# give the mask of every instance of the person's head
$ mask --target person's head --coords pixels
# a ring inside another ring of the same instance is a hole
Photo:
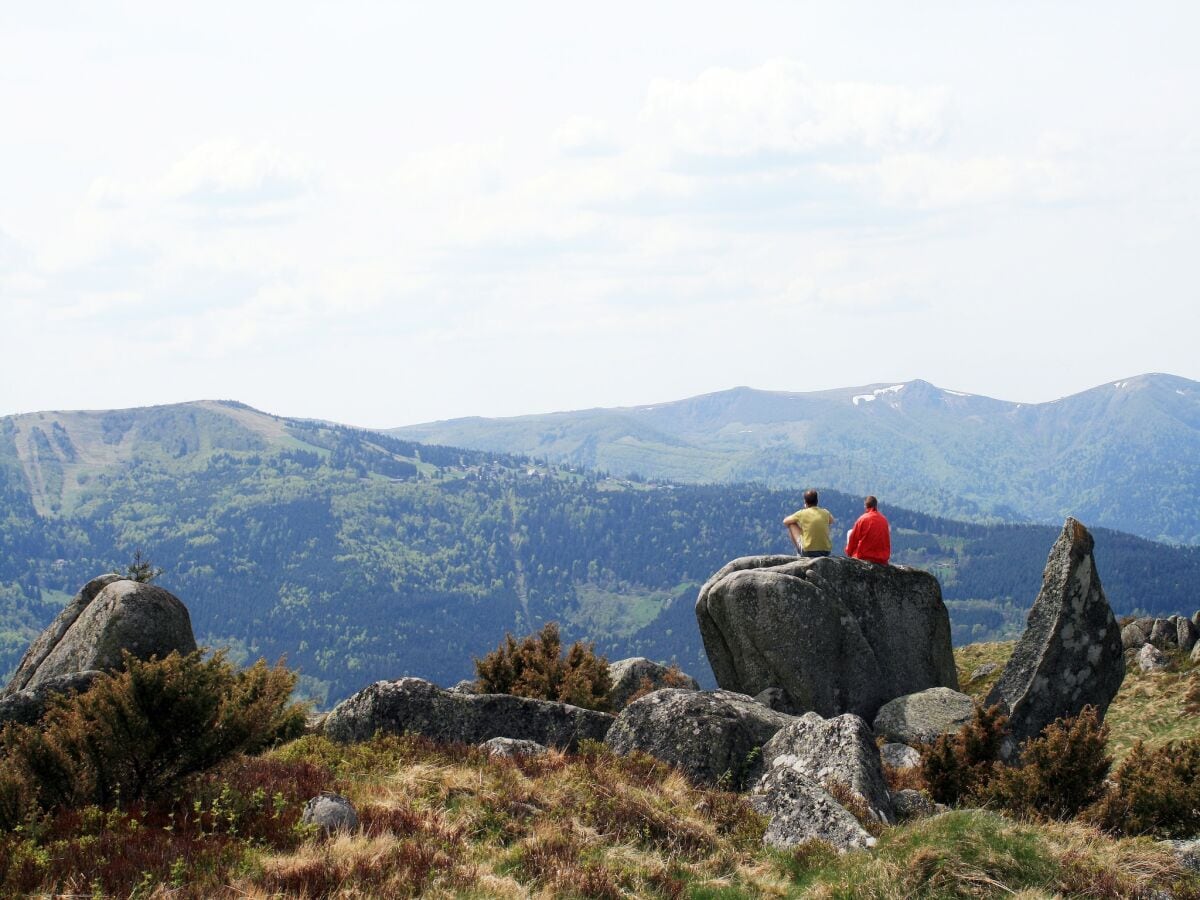
[[[813,507],[817,505],[819,500],[818,491],[809,488],[803,495],[804,502],[806,507]]]
[[[877,498],[871,494],[864,498],[864,507],[869,510],[877,509]]]

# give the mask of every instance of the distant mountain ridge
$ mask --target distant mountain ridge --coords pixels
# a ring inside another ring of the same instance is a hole
[[[1168,374],[1146,374],[1111,382],[1058,400],[1035,404],[1016,403],[940,388],[921,380],[803,393],[769,392],[743,387],[672,402],[626,408],[596,409],[499,419],[465,418],[390,429],[387,433],[413,440],[530,456],[608,471],[694,483],[757,482],[780,487],[823,485],[856,494],[873,493],[914,509],[966,520],[1056,523],[1070,513],[1097,525],[1131,532],[1155,540],[1200,545],[1200,383]]]
[[[471,674],[471,658],[494,648],[506,630],[524,634],[555,618],[569,640],[585,637],[613,659],[636,654],[677,661],[711,686],[693,609],[699,585],[733,556],[789,550],[780,520],[800,503],[797,492],[758,485],[682,485],[615,478],[570,466],[547,465],[525,457],[418,443],[329,423],[281,418],[226,400],[136,409],[0,417],[0,673],[14,665],[30,640],[85,581],[142,551],[166,571],[160,582],[187,602],[199,641],[250,656],[284,654],[303,674],[305,688],[332,702],[378,679],[414,674],[448,685]],[[1036,592],[1056,526],[973,524],[925,515],[884,500],[893,528],[894,560],[935,572],[943,586],[957,643],[1016,633]],[[1200,548],[1176,548],[1096,527],[1097,557],[1106,589],[1116,611],[1163,614],[1193,610],[1200,576]],[[823,489],[822,500],[844,529],[862,509],[856,496]]]

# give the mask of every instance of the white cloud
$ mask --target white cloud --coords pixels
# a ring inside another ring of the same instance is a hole
[[[579,115],[568,118],[553,134],[553,142],[556,149],[565,156],[574,157],[590,157],[611,155],[617,151],[617,143],[607,124],[595,118]]]
[[[665,132],[673,148],[686,154],[724,158],[754,157],[791,159],[821,153],[927,146],[939,141],[945,129],[946,92],[938,88],[913,88],[884,84],[821,81],[811,78],[800,64],[787,60],[773,60],[750,70],[710,69],[691,81],[655,80],[650,86],[642,115],[646,123]]]
[[[299,198],[312,187],[315,176],[315,166],[300,157],[263,142],[249,143],[236,139],[225,138],[208,141],[198,146],[176,162],[165,174],[157,186],[162,195],[191,204],[241,207],[279,204]]]

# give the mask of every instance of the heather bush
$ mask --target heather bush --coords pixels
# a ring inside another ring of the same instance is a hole
[[[252,753],[301,733],[305,709],[288,701],[297,676],[280,664],[270,668],[262,661],[239,672],[219,653],[206,660],[199,651],[184,656],[174,653],[161,660],[141,661],[126,654],[124,671],[102,677],[87,692],[58,699],[39,727],[11,725],[2,734],[4,757],[0,767],[0,823],[10,827],[27,814],[29,800],[45,811],[61,805],[98,804],[157,798],[173,790],[186,776],[206,769],[237,752]],[[10,801],[24,790],[25,803]]]
[[[1061,820],[1073,818],[1104,795],[1105,781],[1113,761],[1106,751],[1108,731],[1094,706],[1088,706],[1076,717],[1058,720],[1047,727],[1039,737],[1025,742],[1020,749],[1021,766],[995,768],[993,781],[976,790],[990,803],[1022,816]]]
[[[1200,833],[1200,739],[1174,741],[1154,749],[1148,749],[1139,741],[1114,773],[1112,785],[1102,799],[1087,813],[1086,818],[1100,827],[1115,833],[1127,835],[1152,835],[1165,838],[1189,839]]]
[[[481,690],[487,693],[503,693],[562,702],[589,709],[604,709],[611,685],[606,658],[595,655],[594,644],[575,641],[563,657],[561,640],[557,623],[549,621],[538,634],[527,636],[519,643],[509,634],[496,650],[474,662]]]
[[[942,734],[923,754],[921,775],[931,796],[939,803],[953,804],[976,796],[991,780],[999,763],[999,751],[1006,732],[1007,718],[998,704],[987,708],[977,707],[972,720],[963,725],[955,735]]]

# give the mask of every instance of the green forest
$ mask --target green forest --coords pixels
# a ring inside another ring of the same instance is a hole
[[[613,659],[635,654],[676,661],[705,684],[713,685],[692,609],[699,585],[734,556],[791,551],[780,521],[801,503],[797,493],[747,485],[686,486],[621,479],[526,458],[424,445],[338,426],[282,420],[279,439],[255,439],[247,433],[136,426],[137,445],[126,461],[84,474],[67,466],[71,438],[64,432],[42,460],[62,462],[61,481],[74,481],[60,512],[39,513],[17,452],[15,428],[0,423],[0,670],[11,670],[32,637],[89,577],[123,566],[138,550],[166,571],[158,581],[188,604],[201,643],[231,649],[235,657],[284,657],[302,673],[302,690],[327,705],[374,681],[412,673],[446,685],[472,675],[472,659],[495,647],[507,630],[521,635],[557,619],[566,639],[586,638]],[[919,566],[938,575],[951,611],[956,644],[1008,636],[1020,631],[1057,528],[968,524],[924,515],[883,504],[893,526],[895,562]],[[1200,569],[1200,550],[1168,547],[1116,532],[1096,530],[1098,566],[1116,611],[1190,612]],[[843,533],[861,510],[861,499],[827,491],[821,496]]]

